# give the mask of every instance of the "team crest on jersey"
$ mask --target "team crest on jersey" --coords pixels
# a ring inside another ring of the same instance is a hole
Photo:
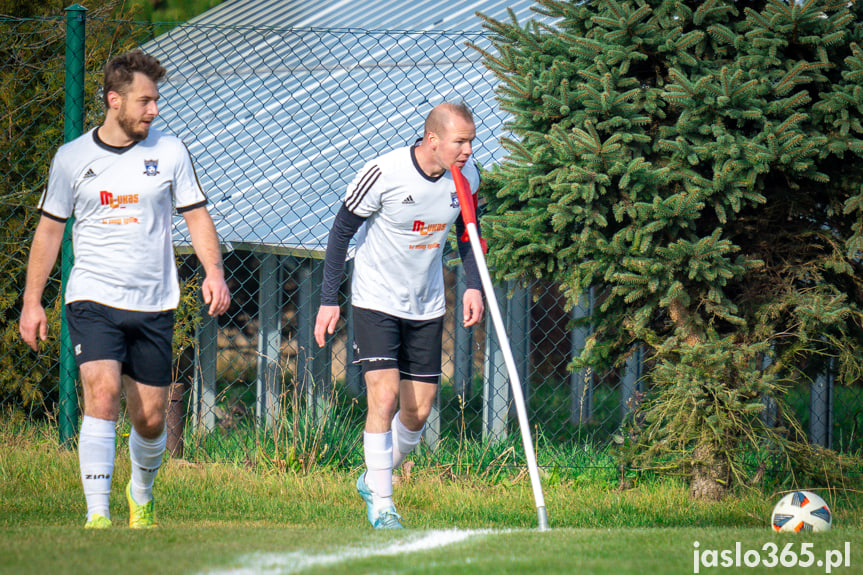
[[[458,209],[460,206],[458,199],[457,192],[455,192],[455,191],[451,193],[451,207],[454,208]]]
[[[148,176],[155,176],[159,174],[158,167],[158,159],[150,160],[145,159],[144,162],[145,166],[145,170],[143,173]]]

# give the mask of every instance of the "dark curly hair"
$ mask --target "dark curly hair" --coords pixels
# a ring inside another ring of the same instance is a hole
[[[138,49],[113,57],[105,64],[102,99],[108,108],[108,101],[107,96],[108,92],[113,91],[122,95],[133,82],[135,72],[142,73],[155,83],[161,80],[166,74],[166,70],[155,57],[154,57]]]

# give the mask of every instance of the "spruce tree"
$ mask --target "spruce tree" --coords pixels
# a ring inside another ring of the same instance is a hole
[[[660,456],[691,475],[694,495],[720,498],[730,484],[749,480],[755,470],[745,465],[741,453],[756,453],[763,461],[781,454],[784,462],[806,470],[805,439],[785,408],[776,427],[762,415],[765,395],[782,401],[782,390],[831,366],[840,384],[860,383],[863,283],[860,257],[863,252],[863,94],[862,5],[846,1],[620,0],[576,2],[539,0],[535,9],[543,17],[525,24],[484,19],[494,48],[483,52],[486,64],[499,79],[498,102],[509,115],[505,159],[486,175],[489,211],[482,224],[490,245],[489,262],[502,279],[544,278],[559,281],[572,305],[589,289],[594,289],[593,336],[573,367],[621,365],[633,345],[645,345],[651,352],[648,378],[651,388],[640,429],[633,431],[639,458]]]

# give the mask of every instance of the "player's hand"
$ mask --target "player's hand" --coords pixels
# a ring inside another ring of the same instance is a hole
[[[24,304],[19,324],[19,332],[24,342],[35,351],[38,351],[37,336],[42,341],[47,340],[47,320],[44,308],[40,305],[28,305]]]
[[[209,275],[204,279],[201,287],[203,299],[205,304],[210,306],[208,311],[209,315],[215,317],[220,315],[227,311],[231,301],[229,289],[223,277],[213,277]]]
[[[477,289],[467,289],[464,294],[463,299],[463,323],[464,327],[469,327],[474,325],[481,321],[484,313],[484,305],[481,291]]]
[[[326,340],[326,334],[333,334],[340,315],[340,308],[337,304],[336,306],[321,305],[317,315],[314,331],[314,336],[319,347],[324,347]]]

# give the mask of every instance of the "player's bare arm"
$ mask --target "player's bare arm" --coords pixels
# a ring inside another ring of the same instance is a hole
[[[226,312],[230,304],[230,293],[225,281],[221,254],[217,232],[207,209],[203,206],[183,213],[190,235],[195,252],[205,271],[205,278],[201,286],[204,303],[210,306],[208,312],[212,316],[218,316]]]
[[[45,285],[57,258],[65,229],[65,223],[42,216],[37,227],[32,244],[28,263],[25,289],[21,316],[19,324],[19,332],[22,338],[34,351],[38,350],[37,337],[44,342],[47,338],[47,319],[41,300]]]

